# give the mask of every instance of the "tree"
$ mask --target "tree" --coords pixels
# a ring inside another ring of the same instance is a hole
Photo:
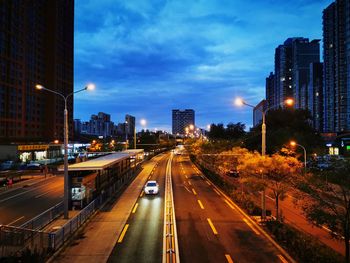
[[[238,168],[241,174],[246,177],[245,180],[259,190],[263,190],[267,188],[271,189],[274,195],[276,207],[276,217],[279,221],[279,200],[283,200],[288,190],[290,189],[291,183],[296,176],[300,174],[301,164],[296,158],[288,156],[283,156],[279,154],[275,154],[271,156],[262,156],[256,152],[251,154],[249,158],[239,164]]]
[[[311,127],[311,117],[309,112],[305,110],[285,109],[269,110],[266,117],[266,137],[267,153],[273,153],[277,152],[287,143],[292,139],[296,141],[308,149],[308,152],[315,152],[320,153],[325,149],[322,137]],[[250,133],[247,134],[244,140],[244,146],[250,150],[257,150],[261,151],[261,124],[252,129]]]
[[[226,129],[222,123],[216,124],[211,124],[209,134],[208,136],[210,140],[227,140],[231,141],[240,139],[241,138],[245,135],[245,124],[244,124],[240,122],[236,123],[231,123],[227,124]]]
[[[338,167],[330,171],[326,171],[319,175],[310,174],[303,178],[304,191],[306,192],[300,198],[299,202],[301,202],[307,217],[311,222],[315,222],[321,225],[325,225],[335,233],[341,234],[344,238],[346,253],[346,262],[350,262],[349,248],[350,232],[350,161],[342,161]]]

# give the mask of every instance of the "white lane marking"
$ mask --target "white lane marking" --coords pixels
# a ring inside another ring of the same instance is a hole
[[[20,217],[8,224],[8,225],[12,225],[22,219],[26,217],[23,216],[21,217]]]
[[[48,191],[46,192],[45,192],[39,195],[35,196],[36,199],[41,197],[53,191]]]
[[[24,194],[35,191],[36,190],[41,187],[43,187],[47,185],[48,184],[43,184],[45,185],[41,185],[35,188],[22,192],[12,196],[10,196],[6,198],[0,200],[0,203],[4,202],[17,197]]]

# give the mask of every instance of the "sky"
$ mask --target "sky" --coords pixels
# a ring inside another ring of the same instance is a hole
[[[252,109],[247,107],[239,108],[232,103],[237,96],[242,97],[250,104],[255,105],[265,98],[265,79],[274,68],[274,56],[275,48],[289,37],[305,37],[311,39],[322,39],[322,12],[332,1],[324,0],[192,0],[76,0],[75,8],[74,87],[79,89],[92,82],[96,85],[95,91],[79,93],[75,96],[74,109],[74,117],[85,121],[89,120],[91,115],[103,112],[111,114],[111,119],[116,123],[124,121],[125,114],[131,114],[137,118],[137,130],[141,129],[139,122],[142,118],[147,119],[147,129],[159,129],[171,131],[171,109],[195,109],[196,126],[204,128],[211,123],[243,122],[249,128],[252,124]]]

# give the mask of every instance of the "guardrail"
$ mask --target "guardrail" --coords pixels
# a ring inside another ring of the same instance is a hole
[[[178,244],[176,223],[174,206],[173,197],[172,183],[171,174],[171,170],[172,154],[168,161],[166,170],[165,189],[164,215],[164,220],[163,243],[163,258],[162,263],[168,263],[170,262],[175,263],[180,263],[179,253],[178,248]]]
[[[22,228],[34,230],[39,230],[41,229],[63,214],[63,202],[59,203],[53,207],[45,211],[39,215],[28,221],[20,226]]]
[[[134,171],[130,171],[125,174],[123,179],[118,181],[104,191],[104,193],[100,195],[84,208],[77,215],[71,219],[64,225],[56,231],[51,233],[51,240],[52,250],[55,251],[65,243],[100,207],[116,193],[120,191],[124,185],[131,181],[136,172],[138,168],[136,166]]]
[[[0,225],[0,262],[4,259],[13,260],[13,262],[21,261],[22,262],[38,262],[34,259],[42,259],[46,258],[62,246],[92,215],[116,193],[120,191],[124,185],[128,184],[137,173],[140,166],[138,166],[129,171],[121,178],[108,188],[75,216],[60,228],[54,232],[44,232],[39,230],[61,215],[63,212],[63,204],[62,202],[51,208],[19,227],[16,227]]]

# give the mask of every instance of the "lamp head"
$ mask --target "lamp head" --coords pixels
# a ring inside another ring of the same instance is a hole
[[[95,89],[95,85],[92,83],[88,84],[85,88],[86,90],[90,90],[90,91]]]
[[[293,106],[294,104],[294,100],[290,98],[285,100],[285,104],[289,106]]]
[[[234,103],[235,103],[236,106],[243,106],[244,104],[244,102],[242,98],[236,98]]]
[[[36,83],[35,88],[39,90],[45,89],[45,87],[39,84],[37,84]]]
[[[141,119],[140,122],[141,125],[144,126],[146,125],[147,121],[145,119]]]
[[[290,141],[290,145],[294,147],[295,145],[296,147],[296,142],[294,141]]]

